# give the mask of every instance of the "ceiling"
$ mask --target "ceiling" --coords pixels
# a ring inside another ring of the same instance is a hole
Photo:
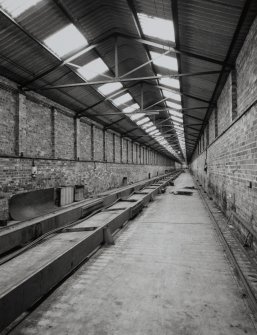
[[[230,2],[223,0],[108,0],[37,0],[37,4],[29,6],[34,0],[23,0],[23,5],[28,2],[28,8],[17,15],[19,0],[0,0],[1,9],[0,14],[0,68],[3,75],[17,82],[25,92],[33,90],[73,110],[79,118],[84,116],[100,123],[107,129],[113,129],[137,142],[145,144],[181,162],[186,159],[190,161],[196,145],[230,71],[233,67],[237,55],[257,12],[257,1],[237,0]],[[86,39],[87,45],[65,57],[60,57],[45,44],[46,39],[69,24],[73,24]],[[175,33],[175,41],[162,39],[146,35],[140,14],[173,21]],[[179,78],[180,88],[171,88],[166,85],[166,92],[178,93],[181,97],[182,129],[175,127],[166,101],[175,102],[172,98],[165,99],[164,92],[165,85],[160,83],[161,78]],[[142,109],[134,113],[144,112],[165,139],[160,141],[133,121],[128,115],[121,111],[128,106],[136,103]],[[106,83],[121,82],[123,87],[121,92],[116,94],[116,98],[128,92],[132,99],[121,107],[114,104],[110,95],[100,94],[98,87]],[[79,67],[99,58],[103,61],[109,70],[87,81],[78,71]],[[169,56],[177,58],[178,72],[153,62],[152,52],[165,53]],[[6,4],[15,3],[11,11]]]

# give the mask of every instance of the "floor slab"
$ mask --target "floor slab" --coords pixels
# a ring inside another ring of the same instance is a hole
[[[242,295],[207,212],[197,192],[193,190],[192,196],[178,195],[173,194],[173,190],[180,190],[187,186],[194,186],[190,174],[182,174],[176,181],[174,187],[168,187],[166,193],[158,196],[136,219],[129,223],[116,241],[116,245],[101,249],[99,254],[67,280],[14,330],[12,334],[46,334],[129,335],[133,334],[142,335],[215,335],[227,335],[256,334],[246,303]]]

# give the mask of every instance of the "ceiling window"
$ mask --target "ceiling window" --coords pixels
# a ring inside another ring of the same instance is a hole
[[[169,110],[169,114],[172,116],[176,116],[182,118],[183,118],[183,116],[182,112],[180,112],[173,110]]]
[[[162,78],[160,79],[159,80],[160,84],[163,85],[168,86],[172,88],[178,89],[180,88],[180,84],[178,79],[172,78]]]
[[[160,134],[159,130],[157,129],[156,129],[152,131],[149,131],[149,135],[154,136],[155,135]]]
[[[122,84],[118,82],[114,83],[108,83],[98,87],[97,90],[103,95],[108,95],[117,91],[123,88]]]
[[[132,100],[132,96],[128,93],[127,93],[111,101],[117,106],[124,104],[129,101]]]
[[[138,17],[140,21],[144,35],[160,39],[167,41],[175,42],[175,38],[174,31],[173,21],[165,19],[147,15],[143,13],[138,13]]]
[[[20,15],[27,10],[35,6],[40,2],[43,0],[0,0],[0,6],[14,18],[18,17]]]
[[[176,57],[166,56],[168,55],[163,55],[160,53],[150,51],[151,57],[153,59],[153,63],[158,66],[163,67],[176,72],[178,71],[178,65]]]
[[[166,103],[168,106],[168,107],[176,109],[180,109],[179,110],[182,108],[180,104],[175,103],[168,101],[166,101]]]
[[[164,90],[163,89],[163,93],[164,97],[169,98],[176,101],[181,102],[181,95],[170,91]]]
[[[77,70],[79,74],[87,80],[89,80],[94,78],[101,74],[102,74],[108,71],[109,70],[108,68],[101,58],[98,58],[94,60],[81,67]]]
[[[172,120],[175,121],[183,123],[183,119],[179,117],[175,116],[171,116]]]
[[[138,120],[146,115],[145,114],[145,113],[136,113],[128,116],[132,119],[130,120],[136,121],[134,120]]]
[[[150,133],[151,132],[155,130],[156,130],[156,126],[152,125],[154,126],[150,126],[152,127],[146,129],[146,132]]]
[[[154,125],[153,124],[150,120],[150,122],[146,123],[143,125],[142,126],[142,127],[144,130]]]
[[[134,104],[123,109],[122,112],[127,113],[131,113],[141,108],[140,107],[136,102],[135,104]]]
[[[80,49],[84,46],[88,45],[88,43],[86,39],[78,30],[73,24],[69,24],[69,25],[56,32],[47,38],[43,41],[46,46],[51,49],[54,53],[60,57],[63,57],[68,55],[72,52],[78,51]]]
[[[150,121],[151,120],[147,117],[143,118],[143,119],[136,122],[137,124],[141,126],[142,125],[145,123]]]

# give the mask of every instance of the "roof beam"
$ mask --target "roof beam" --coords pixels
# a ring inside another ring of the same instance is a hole
[[[157,76],[157,75],[145,77],[127,78],[114,78],[110,80],[104,80],[92,81],[77,83],[66,84],[60,85],[47,86],[42,88],[39,88],[37,91],[53,89],[58,89],[63,88],[74,87],[91,86],[109,83],[122,82],[129,82],[147,80],[155,80],[163,78],[174,78],[185,77],[198,76],[214,74],[220,73],[220,71],[202,71],[202,72],[182,73],[184,74],[178,73],[179,74],[165,75]]]
[[[126,39],[133,40],[139,43],[153,47],[161,49],[165,51],[169,50],[175,53],[176,53],[187,56],[191,58],[194,58],[222,66],[225,64],[228,68],[232,66],[230,64],[226,64],[222,61],[208,57],[202,55],[196,54],[178,49],[174,44],[170,45],[168,44],[155,42],[147,39],[145,38],[138,38],[131,36],[127,34],[120,33],[119,35],[124,38]]]

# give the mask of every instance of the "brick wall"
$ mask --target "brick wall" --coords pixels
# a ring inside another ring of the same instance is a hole
[[[214,110],[209,120],[210,144],[205,151],[202,149],[200,155],[195,151],[191,166],[194,174],[202,184],[205,189],[214,199],[227,216],[230,216],[231,211],[239,217],[241,222],[237,227],[243,235],[247,235],[248,233],[244,226],[253,231],[257,238],[257,103],[256,99],[257,95],[257,73],[256,69],[257,59],[257,20],[255,20],[236,62],[236,86],[232,87],[233,83],[230,75],[219,98],[217,106],[218,132],[215,137],[215,112]],[[206,160],[207,162],[207,171],[204,171],[204,166]],[[255,248],[257,245],[257,239],[255,239]],[[233,108],[237,108],[233,115]],[[234,99],[237,99],[236,104]]]
[[[74,119],[74,112],[44,97],[32,92],[27,93],[26,96],[18,91],[16,84],[4,78],[0,78],[0,220],[8,219],[8,201],[12,195],[27,191],[65,185],[85,184],[85,195],[92,195],[111,188],[121,186],[123,178],[127,177],[129,183],[149,178],[148,173],[152,176],[163,174],[167,169],[174,168],[174,162],[158,153],[152,150],[152,154],[158,157],[158,163],[150,164],[136,162],[136,157],[143,149],[140,145],[125,138],[121,138],[119,134],[103,130],[102,126],[86,118]],[[36,178],[32,178],[31,169],[33,160],[38,171]],[[133,147],[133,162],[132,159],[132,145]]]

